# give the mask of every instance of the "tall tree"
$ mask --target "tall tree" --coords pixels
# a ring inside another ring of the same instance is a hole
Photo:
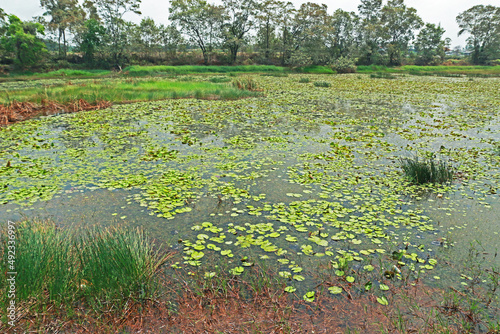
[[[437,26],[434,24],[427,23],[423,29],[419,33],[416,40],[415,45],[416,50],[418,54],[416,62],[419,65],[439,65],[443,61],[445,54],[444,50],[446,42],[441,38],[446,31],[439,25]]]
[[[184,41],[181,34],[175,26],[172,24],[168,26],[160,25],[159,28],[160,42],[163,48],[164,52],[167,57],[173,57],[175,56],[180,44],[182,44]]]
[[[67,50],[67,44],[66,31],[75,27],[78,22],[83,22],[85,14],[82,8],[78,4],[78,0],[40,0],[40,4],[43,9],[45,9],[43,16],[49,16],[52,18],[47,23],[47,27],[50,31],[54,31],[58,36],[58,48],[60,56],[66,56]],[[61,45],[61,39],[62,41],[62,48]]]
[[[106,34],[106,29],[95,19],[93,18],[86,21],[83,27],[77,33],[76,37],[78,48],[83,54],[84,60],[87,64],[94,65],[95,55],[98,50],[102,45]]]
[[[128,26],[123,18],[126,13],[131,12],[140,15],[141,13],[139,10],[141,0],[87,0],[90,4],[86,7],[90,8],[94,7],[97,13],[104,23],[106,29],[108,41],[107,45],[109,46],[108,51],[110,53],[113,64],[120,68],[124,60],[124,52],[127,45],[128,37],[126,31]]]
[[[389,60],[389,65],[401,65],[402,58],[406,56],[408,51],[408,45],[414,38],[414,32],[422,27],[423,23],[422,19],[418,16],[415,8],[408,7],[404,4],[404,0],[389,0],[387,4],[381,9],[381,27],[382,35],[388,56]]]
[[[280,1],[276,0],[265,0],[258,4],[258,8],[256,17],[257,19],[257,24],[259,28],[257,36],[259,45],[264,51],[264,57],[269,61],[271,54],[274,49],[274,43],[276,39],[275,32],[277,27],[279,23],[279,15]]]
[[[236,60],[238,51],[243,43],[247,33],[251,30],[253,26],[254,14],[258,8],[257,2],[253,0],[221,0],[226,11],[226,19],[223,25],[224,41],[224,46],[230,51],[230,63],[234,64]]]
[[[187,35],[192,42],[199,46],[202,52],[205,64],[208,65],[210,61],[210,57],[214,48],[219,42],[221,38],[221,28],[224,17],[224,11],[223,7],[209,4],[204,0],[170,0],[170,20],[180,26],[182,32]]]
[[[358,7],[359,16],[361,20],[361,28],[359,34],[360,49],[359,50],[359,58],[358,62],[362,64],[367,64],[367,65],[380,62],[380,50],[381,46],[380,33],[380,21],[382,4],[382,0],[361,0],[361,3]]]
[[[356,36],[359,25],[359,17],[353,12],[347,12],[341,9],[337,9],[329,19],[329,25],[332,29],[327,32],[326,44],[332,59],[336,59],[340,57],[344,57],[353,58],[353,52],[355,48],[357,40]]]
[[[21,68],[28,68],[39,64],[47,52],[45,45],[39,38],[38,35],[44,35],[44,28],[41,24],[34,22],[24,22],[14,15],[8,15],[8,23],[4,35],[0,38],[0,43],[7,52],[14,54],[14,63]]]
[[[475,64],[485,64],[488,60],[495,59],[500,56],[500,7],[488,5],[477,5],[459,14],[456,19],[460,29],[458,36],[468,32],[470,35],[467,40],[469,46],[473,48],[472,61]]]
[[[138,40],[141,51],[148,57],[154,49],[160,44],[160,30],[158,26],[157,26],[152,18],[147,17],[142,19],[140,23],[137,27],[138,31]]]

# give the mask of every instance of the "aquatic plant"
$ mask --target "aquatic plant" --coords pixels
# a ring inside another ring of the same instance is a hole
[[[401,158],[399,161],[405,175],[411,182],[416,184],[435,183],[440,183],[451,182],[454,174],[452,168],[445,162],[436,160],[433,156],[420,159],[416,156],[412,158]]]
[[[310,79],[306,77],[303,77],[299,79],[299,83],[309,83],[310,81]]]
[[[331,84],[329,82],[321,81],[316,81],[315,83],[314,81],[314,86],[319,87],[331,87]]]

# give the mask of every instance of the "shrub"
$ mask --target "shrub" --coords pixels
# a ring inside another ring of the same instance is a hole
[[[336,71],[338,73],[355,73],[356,71],[356,67],[355,63],[352,59],[345,57],[340,57],[334,61],[332,65],[332,69]]]
[[[329,87],[332,85],[328,82],[322,81],[316,81],[318,82],[314,82],[314,86],[319,87]]]
[[[409,180],[411,182],[416,184],[435,183],[443,183],[450,182],[453,178],[453,170],[443,161],[438,161],[431,157],[420,159],[418,156],[414,158],[400,158],[400,165],[405,175]]]

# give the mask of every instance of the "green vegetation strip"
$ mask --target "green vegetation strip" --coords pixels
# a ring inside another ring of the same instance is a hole
[[[147,101],[159,100],[171,98],[186,98],[190,97],[197,98],[222,99],[236,99],[245,97],[256,96],[256,93],[231,87],[225,84],[219,84],[208,82],[183,82],[155,79],[142,80],[140,79],[116,79],[99,81],[91,80],[81,81],[76,84],[65,84],[46,87],[42,86],[23,89],[19,89],[11,91],[7,94],[3,94],[0,98],[0,104],[8,105],[12,101],[41,103],[44,101],[52,101],[60,103],[69,103],[82,99],[90,103],[94,103],[102,101],[108,101],[117,103],[122,102]]]

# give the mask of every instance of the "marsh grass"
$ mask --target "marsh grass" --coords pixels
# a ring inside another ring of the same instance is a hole
[[[121,312],[132,305],[156,297],[156,275],[160,267],[171,255],[153,249],[151,243],[142,231],[121,228],[101,229],[96,228],[79,237],[69,231],[60,229],[51,222],[26,221],[17,223],[16,236],[16,256],[15,260],[16,282],[16,301],[19,309],[24,309],[29,315],[52,308],[54,312],[64,312],[68,317],[74,309],[75,303],[89,306],[98,314],[104,312]],[[4,233],[0,243],[0,253],[2,260],[0,267],[1,272],[7,272],[7,239]],[[0,283],[0,305],[4,310],[8,302],[6,290],[8,288],[6,280],[2,279]]]
[[[452,169],[446,162],[437,160],[433,157],[430,157],[421,159],[417,156],[413,158],[403,158],[399,159],[400,165],[405,175],[409,181],[416,184],[435,183],[442,183],[451,182],[454,174]]]
[[[210,73],[224,73],[239,72],[254,73],[279,72],[283,73],[286,69],[282,67],[267,65],[227,66],[187,66],[131,66],[124,69],[124,73],[133,76],[163,75],[172,74]]]
[[[371,73],[370,76],[372,78],[392,79],[396,79],[397,77],[392,74],[388,72],[374,72],[376,73]]]
[[[253,78],[246,76],[244,77],[240,77],[233,79],[232,84],[233,82],[233,86],[241,91],[256,91],[258,88],[257,83]]]
[[[299,83],[309,83],[310,81],[310,79],[306,77],[303,77],[299,79]]]
[[[319,87],[331,87],[331,84],[329,82],[321,81],[316,81],[315,83],[314,81],[314,86]]]
[[[21,102],[42,103],[49,101],[65,104],[80,100],[84,100],[91,104],[106,101],[117,103],[147,101],[175,98],[226,99],[236,99],[244,97],[254,96],[257,94],[247,91],[243,91],[237,87],[232,87],[228,85],[205,82],[155,80],[155,79],[146,80],[130,79],[123,80],[114,80],[92,81],[86,84],[74,85],[63,85],[48,87],[39,87],[13,91],[9,96],[8,100],[4,97],[0,98],[0,104],[7,104],[13,101]],[[246,79],[245,90],[247,86],[251,79]]]

